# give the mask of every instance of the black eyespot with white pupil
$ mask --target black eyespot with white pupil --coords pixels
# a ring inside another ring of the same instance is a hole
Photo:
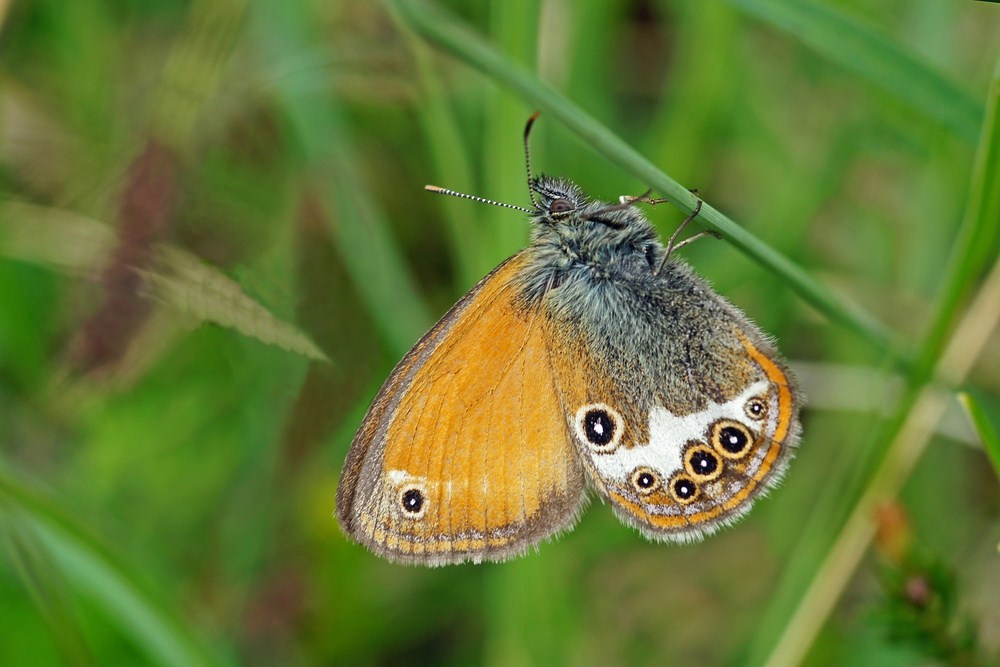
[[[727,451],[734,454],[741,452],[747,446],[747,437],[742,431],[734,427],[728,426],[721,429],[719,436],[721,446]]]
[[[677,476],[671,481],[670,490],[675,500],[682,503],[686,503],[692,501],[696,496],[698,492],[698,486],[694,481],[685,476]]]
[[[643,495],[648,495],[660,488],[660,477],[653,469],[646,467],[641,467],[634,470],[631,475],[631,482],[634,489],[639,493]]]
[[[569,213],[575,210],[575,205],[569,200],[565,198],[556,198],[550,203],[549,210],[550,214],[564,214]]]
[[[748,427],[739,422],[731,420],[720,420],[712,425],[710,431],[710,440],[716,452],[729,459],[740,459],[749,452],[754,441],[754,437]]]
[[[400,505],[405,514],[413,518],[419,518],[423,514],[425,506],[425,497],[422,491],[417,488],[406,488],[400,496]]]
[[[624,423],[620,414],[607,404],[601,403],[594,403],[578,408],[575,418],[575,427],[576,435],[581,442],[590,446],[595,453],[608,454],[615,451],[622,438],[624,430]]]
[[[720,461],[716,455],[706,448],[700,448],[691,452],[688,457],[688,461],[691,471],[696,475],[703,477],[713,477],[720,467]]]
[[[767,405],[764,399],[760,397],[754,397],[747,402],[744,407],[745,412],[748,417],[754,420],[761,420],[767,415]]]
[[[603,446],[609,444],[613,438],[616,426],[610,415],[605,411],[601,409],[592,409],[586,413],[584,420],[584,431],[589,442],[598,446]]]

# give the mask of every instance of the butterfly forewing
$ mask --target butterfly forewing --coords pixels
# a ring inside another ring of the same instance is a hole
[[[388,380],[355,439],[338,494],[338,515],[349,534],[379,553],[398,561],[440,564],[470,560],[498,560],[514,555],[574,522],[584,498],[583,472],[572,447],[554,383],[543,317],[520,304],[513,280],[524,258],[515,256],[482,281],[403,359]]]

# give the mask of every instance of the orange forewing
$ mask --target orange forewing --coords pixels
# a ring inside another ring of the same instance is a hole
[[[519,254],[491,273],[444,317],[399,364],[378,396],[354,441],[338,494],[338,511],[342,524],[355,538],[388,557],[402,561],[436,563],[505,558],[574,523],[584,498],[584,478],[568,435],[564,409],[555,386],[547,337],[548,322],[537,307],[526,306],[518,298],[517,276],[525,261]],[[421,499],[420,512],[406,512],[400,498],[410,489]]]

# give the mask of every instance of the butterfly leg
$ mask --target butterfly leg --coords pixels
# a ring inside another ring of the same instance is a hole
[[[721,234],[713,230],[703,230],[680,242],[673,246],[672,251],[676,251],[698,239],[708,236],[718,239],[723,238]]]
[[[707,235],[713,235],[718,236],[717,233],[705,231],[695,235],[683,242],[677,243],[677,239],[681,233],[689,223],[695,219],[700,212],[703,202],[699,198],[693,212],[683,220],[673,233],[669,239],[666,247],[666,251],[659,265],[653,275],[658,275],[665,265],[671,254],[677,249],[697,238]]]
[[[621,204],[628,205],[638,202],[645,203],[651,205],[656,205],[666,203],[670,201],[668,198],[654,198],[648,197],[653,190],[650,189],[641,195],[637,196],[629,196],[623,195],[618,197]],[[689,189],[689,192],[697,196],[698,194],[698,189]]]

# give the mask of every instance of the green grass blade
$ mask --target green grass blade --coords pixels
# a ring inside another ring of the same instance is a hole
[[[90,217],[63,209],[10,200],[0,202],[0,255],[14,260],[38,265],[70,275],[86,275],[97,272],[116,242],[114,231],[110,226]]]
[[[985,396],[973,391],[966,391],[958,393],[958,398],[980,438],[985,452],[992,465],[996,476],[1000,481],[1000,407],[988,400]]]
[[[190,3],[186,29],[182,32],[171,51],[163,73],[163,82],[148,109],[152,134],[173,148],[182,150],[189,144],[191,134],[212,96],[216,94],[239,36],[245,16],[246,0],[210,0]]]
[[[387,0],[414,30],[430,41],[514,91],[529,103],[540,108],[569,127],[597,152],[667,197],[682,210],[691,213],[698,199],[683,186],[665,174],[606,127],[554,90],[500,54],[480,37],[436,6],[416,1]],[[853,332],[878,349],[894,354],[899,353],[889,331],[873,316],[834,294],[831,290],[817,282],[800,267],[706,203],[701,210],[698,222],[716,230],[744,252],[781,278],[806,301],[833,321]]]
[[[142,272],[148,282],[151,296],[200,322],[210,322],[237,330],[244,335],[315,360],[328,361],[326,355],[297,327],[279,318],[263,305],[246,294],[240,285],[223,273],[180,248],[164,244],[158,248],[155,269]],[[113,229],[99,221],[66,210],[16,202],[0,202],[0,255],[48,267],[65,273],[83,275],[97,272],[115,243]]]
[[[821,564],[799,553],[793,554],[776,588],[775,601],[762,617],[763,628],[750,648],[751,662],[759,663],[767,653],[780,664],[791,656],[802,659],[852,576],[872,539],[871,511],[877,500],[895,497],[927,444],[925,421],[930,423],[940,406],[932,402],[925,384],[936,374],[951,387],[962,383],[972,360],[968,353],[978,351],[995,327],[1000,301],[1000,262],[977,245],[993,239],[1000,200],[1000,64],[998,60],[986,105],[987,109],[974,166],[965,218],[941,278],[942,287],[928,331],[921,342],[916,365],[911,368],[906,395],[884,428],[879,429],[870,445],[876,463],[869,469],[864,491],[851,501],[851,516],[844,525],[829,519],[823,535],[811,536],[812,543],[830,545]],[[989,260],[994,260],[992,269],[958,327],[953,326],[966,298]]]
[[[466,146],[458,130],[458,122],[449,100],[434,68],[431,48],[407,30],[407,43],[414,58],[421,88],[421,103],[417,108],[429,157],[434,169],[433,175],[428,174],[428,182],[451,188],[463,192],[475,192],[477,188]],[[473,285],[491,269],[482,235],[478,233],[477,224],[471,224],[468,203],[449,197],[438,197],[438,203],[444,216],[449,237],[452,259],[456,268],[456,279],[459,285],[466,287]]]
[[[54,646],[66,664],[79,666],[94,664],[78,618],[75,614],[66,581],[45,549],[39,545],[37,537],[30,525],[26,526],[22,517],[0,511],[0,536],[6,544],[12,565],[42,616],[51,635]]]
[[[245,293],[241,285],[213,267],[184,251],[168,246],[159,248],[157,271],[144,273],[155,296],[170,306],[203,322],[212,322],[225,327],[232,328],[244,335],[318,361],[329,361],[325,354],[301,330],[277,317],[269,310]]]
[[[958,87],[911,54],[875,30],[831,5],[799,0],[730,0],[731,4],[792,35],[814,49],[825,58],[860,76],[871,84],[887,92],[926,117],[940,124],[969,144],[978,140],[983,108],[972,95]]]
[[[221,664],[204,643],[164,602],[157,600],[115,556],[82,528],[63,510],[16,480],[5,470],[0,470],[0,497],[4,511],[15,511],[33,529],[38,545],[76,588],[106,610],[108,614],[121,629],[132,636],[138,648],[157,664],[172,666],[217,665]]]
[[[842,524],[823,515],[819,520],[827,524],[810,539],[811,546],[824,545],[819,563],[797,551],[785,566],[785,574],[775,589],[775,603],[762,618],[760,626],[766,629],[759,633],[750,647],[751,664],[800,664],[862,561],[875,535],[874,516],[879,505],[897,497],[930,442],[935,424],[946,414],[947,402],[935,385],[928,384],[909,390],[890,420],[876,433],[869,446],[876,451],[877,463],[868,472],[863,492],[855,498],[850,489],[836,489],[851,496],[850,515]],[[962,383],[1000,322],[1000,264],[999,260],[994,265],[936,365],[938,374],[953,384]],[[940,312],[937,317],[950,316],[948,312]],[[764,661],[763,651],[769,651],[769,657]]]
[[[322,179],[316,182],[333,237],[345,266],[383,337],[396,356],[401,356],[434,321],[384,216],[357,173],[357,166],[361,161],[356,157],[348,125],[337,101],[318,88],[313,78],[317,71],[308,66],[315,58],[327,55],[325,38],[311,31],[312,17],[304,6],[254,2],[255,35],[263,52],[273,55],[274,88],[296,144],[309,170]],[[300,61],[290,63],[288,53],[293,53]]]
[[[986,97],[986,111],[971,176],[965,214],[955,242],[951,250],[937,297],[936,314],[925,336],[925,342],[918,359],[918,368],[925,373],[929,372],[946,344],[960,306],[969,295],[976,278],[981,274],[995,256],[1000,226],[1000,114],[1000,60],[998,58]]]
[[[483,108],[483,148],[477,157],[484,184],[488,184],[490,195],[504,201],[521,202],[526,200],[527,190],[523,153],[519,141],[525,120],[532,111],[525,101],[504,86],[486,86]],[[487,23],[489,31],[488,38],[509,61],[533,70],[537,48],[536,40],[539,11],[537,0],[490,3]],[[528,238],[528,226],[524,224],[513,224],[509,212],[497,207],[485,207],[480,214],[484,236],[493,248],[494,265],[496,254],[504,258],[523,248]]]

